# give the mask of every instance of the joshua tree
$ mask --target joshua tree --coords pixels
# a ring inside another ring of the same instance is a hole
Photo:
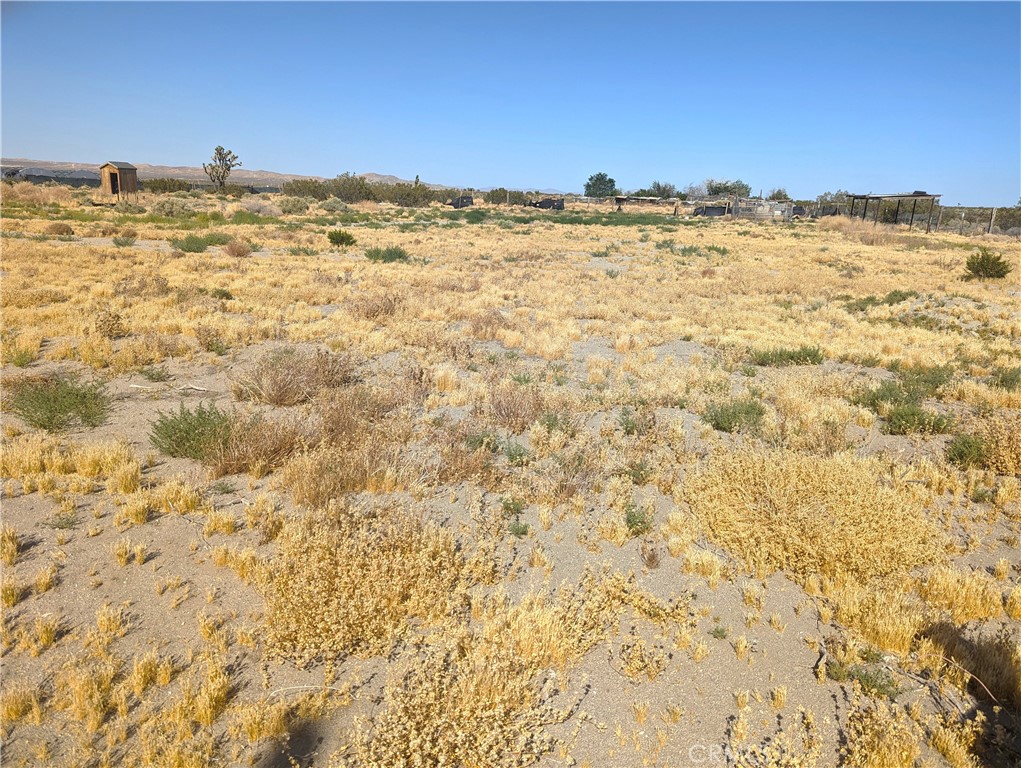
[[[221,146],[217,146],[214,151],[212,160],[209,164],[203,163],[203,169],[217,189],[222,189],[231,171],[235,167],[240,167],[242,164],[239,160],[237,155]]]

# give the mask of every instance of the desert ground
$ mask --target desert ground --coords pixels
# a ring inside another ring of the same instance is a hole
[[[23,184],[2,186],[2,690],[3,766],[175,767],[630,766],[1013,766],[1021,755],[1021,269],[1017,239],[933,234],[839,218],[785,223],[675,218],[660,211],[577,205],[559,213],[492,205],[459,210],[173,192],[104,206],[98,193]],[[1015,266],[1003,279],[966,279],[965,262],[981,248]]]

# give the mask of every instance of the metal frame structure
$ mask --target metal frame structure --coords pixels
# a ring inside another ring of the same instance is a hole
[[[927,214],[926,233],[931,232],[932,214],[942,195],[929,193],[922,191],[916,191],[912,193],[892,194],[851,194],[846,197],[849,205],[847,215],[851,218],[855,218],[855,208],[857,201],[864,201],[860,217],[863,221],[867,219],[870,201],[876,201],[872,220],[877,223],[883,200],[897,200],[897,206],[895,220],[899,221],[900,208],[903,200],[912,200],[911,214],[909,222],[909,230],[913,227],[917,206],[919,200],[930,200]]]

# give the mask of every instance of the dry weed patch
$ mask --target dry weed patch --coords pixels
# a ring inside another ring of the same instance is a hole
[[[336,503],[326,510],[314,512],[286,522],[277,540],[278,554],[271,563],[267,599],[268,642],[279,653],[301,664],[323,658],[335,658],[353,653],[363,656],[385,654],[403,633],[412,617],[435,623],[463,605],[468,576],[465,559],[448,531],[396,509],[371,515]]]
[[[350,383],[355,378],[354,367],[349,357],[345,355],[335,355],[322,350],[308,351],[288,347],[271,351],[261,356],[252,366],[237,377],[232,384],[232,393],[240,400],[251,400],[272,405],[283,406],[294,405],[310,401],[323,389],[338,387]]]
[[[743,449],[731,453],[717,452],[693,474],[685,493],[699,522],[714,541],[739,556],[749,568],[785,569],[797,574],[844,574],[864,579],[907,572],[916,567],[940,559],[943,539],[935,525],[918,512],[917,502],[907,493],[883,485],[884,473],[879,461],[848,456],[810,457],[786,451]]]

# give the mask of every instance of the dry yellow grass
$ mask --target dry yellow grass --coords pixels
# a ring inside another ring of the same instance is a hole
[[[206,467],[230,475],[230,506],[197,490],[198,468],[141,460],[126,442],[45,436],[9,422],[1,462],[5,491],[23,515],[2,531],[4,647],[15,663],[57,668],[51,700],[3,699],[16,745],[36,715],[54,729],[74,724],[80,745],[40,741],[67,763],[189,767],[247,763],[293,726],[323,716],[325,703],[273,692],[271,678],[306,674],[317,658],[388,667],[363,694],[377,701],[341,738],[350,746],[332,762],[352,766],[411,764],[528,765],[545,756],[568,763],[575,745],[598,743],[602,716],[574,708],[586,693],[577,669],[607,663],[628,720],[651,725],[666,681],[680,691],[702,671],[732,680],[717,691],[691,692],[691,707],[731,706],[729,690],[753,688],[765,712],[833,699],[803,668],[772,677],[793,645],[817,636],[816,616],[852,648],[869,642],[972,696],[978,676],[1001,701],[1016,701],[1018,589],[999,565],[993,580],[946,563],[967,547],[975,554],[1017,537],[1017,394],[995,384],[992,372],[1017,365],[1017,273],[1001,284],[958,283],[939,260],[958,239],[835,220],[784,227],[734,222],[689,226],[670,219],[612,226],[514,221],[494,207],[480,226],[365,204],[350,213],[360,249],[314,256],[288,248],[328,248],[324,225],[295,215],[264,224],[217,223],[214,230],[264,246],[253,258],[231,258],[216,247],[201,255],[32,238],[66,215],[77,237],[107,236],[130,225],[142,241],[180,237],[197,222],[130,220],[126,224],[64,192],[5,186],[2,358],[36,367],[83,364],[109,374],[127,409],[149,413],[195,370],[245,400],[258,419]],[[958,723],[931,724],[925,736],[892,709],[864,707],[820,736],[809,713],[764,738],[757,706],[747,696],[729,734],[697,734],[744,747],[739,765],[812,765],[842,737],[855,738],[849,765],[898,765],[926,738],[954,764],[965,765],[974,745]],[[963,473],[941,461],[943,438],[884,436],[882,417],[848,400],[857,389],[876,386],[875,366],[904,370],[934,364],[954,365],[954,377],[934,398],[986,439],[993,475]],[[126,575],[185,627],[195,645],[167,650],[145,635],[148,610],[106,606],[80,634],[37,614],[36,604],[103,594]],[[750,396],[765,408],[760,437],[719,435],[698,419],[710,404]],[[787,369],[748,365],[750,351],[790,346],[818,344],[828,363]],[[255,208],[274,215],[274,200],[182,197],[173,200],[211,215]],[[670,733],[620,734],[645,764],[660,764]],[[782,569],[813,596],[738,583],[738,565],[760,578]],[[416,260],[396,266],[369,262],[360,247],[404,245]],[[502,498],[521,500],[527,539],[511,537]],[[625,516],[630,508],[649,512],[655,531],[636,543]],[[223,609],[245,586],[255,587],[244,624]],[[55,533],[23,513],[31,503],[61,511]],[[728,644],[704,639],[710,616],[718,627],[747,627]],[[59,209],[28,215],[7,203],[57,202]],[[164,365],[177,380],[125,383]],[[91,509],[96,522],[77,530],[74,515]],[[66,663],[81,643],[90,655],[78,666]],[[606,753],[588,764],[623,763]],[[89,567],[86,585],[67,578]],[[663,546],[679,562],[657,562]]]
[[[941,558],[942,533],[918,511],[912,495],[883,485],[888,472],[879,461],[861,459],[846,454],[825,459],[783,451],[741,450],[717,453],[690,479],[685,492],[693,511],[713,541],[741,557],[748,568],[770,572],[782,568],[797,574],[848,575],[865,579],[907,572],[917,566]]]

